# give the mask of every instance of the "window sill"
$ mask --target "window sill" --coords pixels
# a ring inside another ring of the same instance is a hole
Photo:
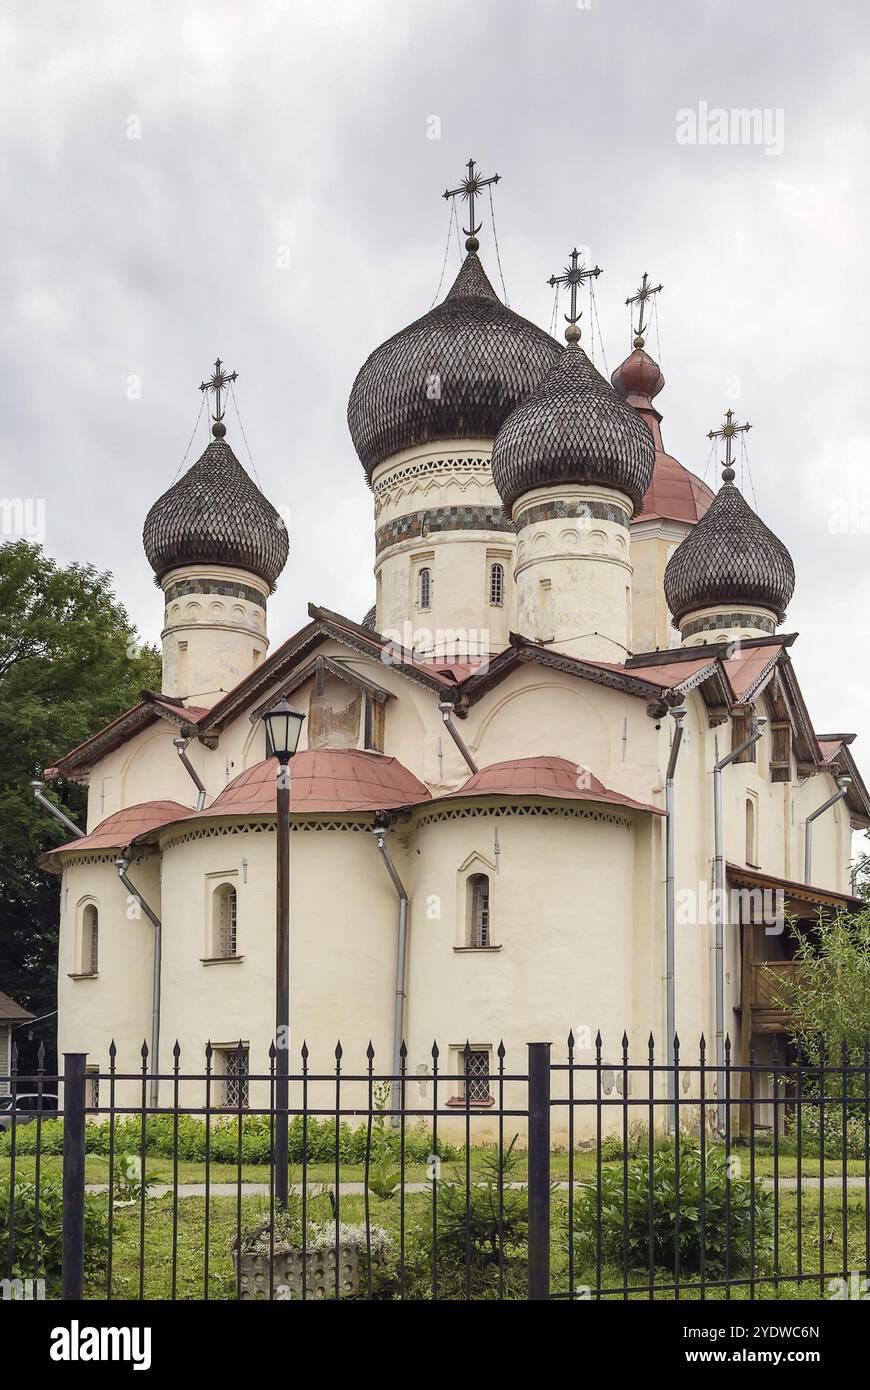
[[[494,1106],[495,1102],[495,1098],[491,1096],[486,1099],[477,1099],[467,1100],[462,1097],[453,1097],[449,1099],[445,1103],[447,1107],[465,1110],[484,1109]]]
[[[489,953],[501,951],[502,945],[491,945],[489,946],[454,946],[453,949],[455,953]]]
[[[234,955],[236,956],[200,958],[203,965],[228,964],[241,962],[245,959],[244,955]]]
[[[68,972],[68,978],[75,980],[83,980],[99,978],[99,971],[90,971],[88,972]]]

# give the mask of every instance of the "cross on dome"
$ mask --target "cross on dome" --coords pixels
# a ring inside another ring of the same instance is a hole
[[[225,436],[226,430],[223,422],[224,410],[222,406],[221,393],[234,381],[239,377],[237,372],[228,373],[224,370],[222,360],[217,358],[214,365],[215,369],[210,379],[201,383],[199,388],[201,392],[211,391],[215,397],[215,412],[212,417],[214,422],[211,432],[218,438]]]
[[[732,464],[731,450],[732,440],[736,434],[749,431],[752,427],[750,423],[737,424],[733,412],[729,407],[726,411],[724,424],[719,429],[710,431],[707,436],[709,439],[724,438],[726,442],[726,453],[723,471],[723,481],[732,482],[735,476]]]
[[[639,316],[633,345],[638,348],[642,348],[644,344],[644,313],[647,305],[657,293],[661,291],[663,287],[661,283],[656,286],[650,286],[648,282],[648,274],[644,271],[641,284],[635,294],[626,299],[626,306],[639,304]]]
[[[469,203],[469,228],[462,228],[466,236],[466,250],[477,251],[480,246],[476,236],[482,224],[475,225],[475,198],[484,187],[497,183],[501,176],[497,174],[483,178],[477,171],[475,161],[470,158],[467,163],[467,175],[455,189],[445,191],[443,197],[447,200],[460,196]]]
[[[581,336],[577,323],[582,314],[577,309],[577,289],[587,279],[597,278],[602,272],[597,265],[591,269],[586,268],[580,260],[580,254],[575,246],[570,256],[570,263],[565,269],[562,275],[550,277],[547,283],[552,287],[558,285],[568,285],[570,289],[570,313],[564,316],[569,326],[564,333],[568,342],[577,342]]]

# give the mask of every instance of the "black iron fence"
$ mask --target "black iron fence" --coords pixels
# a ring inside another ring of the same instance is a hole
[[[138,1067],[123,1069],[113,1046],[104,1069],[83,1054],[66,1054],[61,1076],[11,1074],[8,1097],[0,1097],[0,1286],[3,1297],[183,1299],[639,1299],[866,1298],[870,1292],[870,1053],[868,1047],[804,1053],[764,1038],[765,1056],[734,1060],[727,1038],[721,1060],[709,1060],[704,1039],[690,1060],[676,1041],[668,1059],[658,1059],[652,1037],[641,1056],[630,1057],[627,1036],[612,1055],[601,1041],[570,1037],[561,1048],[531,1043],[516,1070],[503,1048],[434,1047],[418,1061],[402,1049],[399,1072],[377,1070],[371,1045],[355,1068],[338,1045],[325,1068],[303,1047],[291,1069],[287,1115],[276,1109],[276,1051],[254,1072],[247,1046],[207,1047],[201,1069],[187,1070],[177,1043],[169,1070],[154,1072],[144,1045]],[[287,1200],[275,1171],[276,1128],[287,1127]]]

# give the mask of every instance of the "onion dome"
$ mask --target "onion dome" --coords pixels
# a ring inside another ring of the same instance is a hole
[[[618,395],[637,412],[652,434],[656,450],[653,477],[633,522],[660,518],[695,525],[711,505],[715,494],[704,482],[664,451],[661,429],[661,414],[652,403],[666,383],[658,363],[643,349],[643,338],[638,334],[634,351],[611,375],[611,382]]]
[[[146,518],[143,534],[144,550],[159,582],[169,570],[187,565],[208,564],[237,567],[253,573],[273,587],[286,562],[288,553],[288,532],[280,515],[251,479],[223,437],[226,428],[220,422],[212,427],[215,437],[197,462],[153,504]]]
[[[353,385],[348,406],[348,424],[354,446],[370,480],[375,465],[400,451],[443,438],[493,438],[511,411],[531,394],[552,362],[562,354],[561,346],[547,333],[505,306],[497,297],[473,248],[465,259],[452,288],[441,303],[376,349],[363,365]]]
[[[624,492],[639,507],[652,478],[655,452],[653,439],[637,413],[623,401],[595,368],[577,341],[580,332],[571,324],[568,346],[551,367],[531,397],[511,414],[497,435],[492,456],[493,479],[506,508],[529,490],[566,483],[601,485]]]
[[[705,515],[674,551],[665,570],[664,590],[674,620],[678,622],[689,613],[704,608],[738,604],[770,609],[781,623],[794,589],[795,575],[792,559],[786,547],[758,517],[733,483],[734,470],[727,466],[723,472],[723,484]]]

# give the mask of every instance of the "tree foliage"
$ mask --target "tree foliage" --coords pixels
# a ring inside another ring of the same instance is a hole
[[[803,931],[795,925],[792,929],[798,940],[795,958],[800,967],[796,980],[780,984],[782,1004],[792,1016],[793,1038],[809,1061],[818,1061],[820,1041],[824,1040],[828,1062],[836,1065],[844,1043],[852,1062],[861,1062],[865,1041],[870,1033],[870,909],[856,915],[842,914],[826,919],[821,916],[811,931]]]
[[[113,594],[110,575],[85,564],[58,566],[35,544],[19,540],[0,546],[0,813],[0,987],[37,1015],[56,1008],[58,881],[36,867],[36,856],[70,837],[63,827],[35,802],[30,784],[46,767],[137,701],[143,688],[160,685],[160,664],[156,648],[140,645],[127,614]],[[76,783],[55,783],[46,791],[74,820],[84,819],[85,793]],[[41,1036],[53,1036],[53,1019]]]

